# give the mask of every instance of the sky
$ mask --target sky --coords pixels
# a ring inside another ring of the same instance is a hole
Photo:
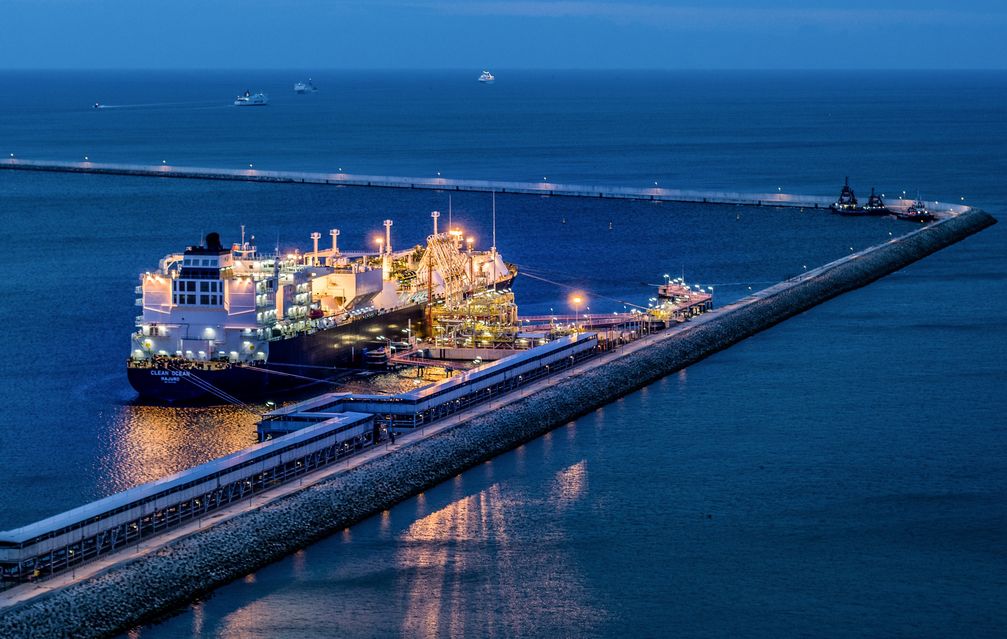
[[[1007,0],[620,0],[605,2],[594,0],[121,0],[0,0],[0,68],[9,69],[250,69],[718,69],[1002,69],[1007,68]]]

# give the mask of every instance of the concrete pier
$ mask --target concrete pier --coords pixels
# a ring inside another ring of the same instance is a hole
[[[168,178],[369,187],[455,191],[510,193],[652,201],[809,208],[828,208],[836,197],[779,193],[753,193],[663,188],[656,186],[649,188],[610,186],[595,186],[553,183],[546,180],[539,182],[496,181],[434,177],[407,177],[363,175],[344,173],[277,171],[259,169],[250,164],[247,168],[236,169],[177,166],[169,164],[151,165],[106,163],[88,161],[72,162],[30,160],[11,157],[0,160],[0,169],[15,170]],[[925,204],[936,213],[961,213],[969,208],[958,204],[931,201]],[[913,201],[885,198],[889,208],[905,210]]]
[[[128,553],[80,579],[73,579],[35,593],[18,586],[0,596],[0,637],[105,637],[190,601],[195,596],[266,565],[326,535],[350,525],[496,455],[827,300],[867,284],[996,223],[992,217],[978,210],[965,210],[935,223],[784,281],[730,305],[583,362],[555,378],[548,378],[419,432],[401,436],[394,447],[373,450],[346,469],[332,469],[302,489],[289,487],[285,494],[269,496],[211,527],[186,531],[158,546],[148,546],[139,560]]]

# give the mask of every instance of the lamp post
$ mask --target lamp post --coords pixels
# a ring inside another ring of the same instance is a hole
[[[579,332],[579,313],[580,305],[584,302],[584,298],[581,294],[575,293],[570,298],[570,304],[574,307],[575,311],[575,319],[574,332]]]

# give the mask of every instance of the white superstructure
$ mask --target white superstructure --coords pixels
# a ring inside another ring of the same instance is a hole
[[[268,97],[266,94],[259,92],[253,94],[248,89],[244,93],[237,96],[234,102],[234,106],[264,106],[268,104]]]
[[[435,299],[454,298],[512,279],[513,275],[494,247],[489,251],[473,251],[471,238],[464,242],[460,230],[431,235],[426,246],[415,246],[395,253],[391,249],[391,220],[386,220],[384,237],[380,238],[378,253],[343,254],[338,247],[339,229],[330,229],[331,248],[319,248],[320,233],[311,233],[312,251],[260,254],[253,243],[243,241],[225,249],[216,233],[207,234],[205,245],[189,247],[182,253],[164,256],[157,270],[142,274],[136,304],[143,308],[133,333],[130,359],[136,366],[166,358],[193,363],[254,363],[268,360],[270,343],[343,326],[360,319],[426,303],[429,295]]]

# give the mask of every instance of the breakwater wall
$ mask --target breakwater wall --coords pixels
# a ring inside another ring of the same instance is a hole
[[[657,335],[609,362],[564,379],[531,396],[517,400],[490,413],[400,449],[272,503],[179,540],[143,558],[122,563],[89,580],[45,594],[23,604],[0,611],[0,637],[105,637],[185,604],[197,596],[263,566],[537,436],[553,428],[831,298],[871,282],[996,223],[984,212],[971,210],[781,283],[704,317],[680,330]]]
[[[664,188],[656,186],[644,188],[616,186],[580,185],[555,183],[544,180],[540,182],[497,181],[438,177],[410,177],[363,175],[342,173],[257,170],[253,165],[240,169],[177,166],[168,164],[150,165],[115,163],[42,161],[11,158],[0,159],[0,169],[32,171],[97,174],[126,176],[322,185],[527,194],[655,201],[811,208],[827,208],[835,201],[835,197],[781,193],[760,193]],[[932,201],[925,204],[935,213],[962,213],[969,207],[959,204]],[[889,208],[905,210],[912,200],[886,199]]]

